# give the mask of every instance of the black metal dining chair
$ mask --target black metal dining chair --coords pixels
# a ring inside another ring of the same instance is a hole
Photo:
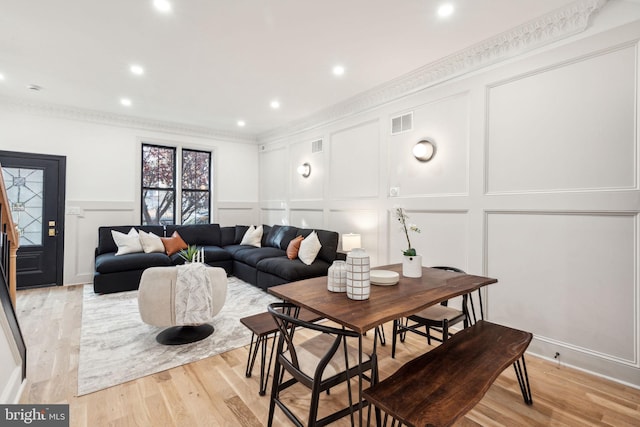
[[[395,319],[393,323],[392,352],[392,358],[395,358],[396,345],[398,336],[400,336],[400,341],[404,342],[407,332],[411,332],[426,337],[428,345],[431,345],[431,340],[445,342],[451,334],[448,328],[463,321],[465,328],[471,323],[475,323],[476,315],[472,295],[463,295],[462,307],[462,311],[448,306],[448,301],[445,301],[438,305],[429,307],[419,312],[404,318]],[[441,266],[437,266],[433,268],[459,273],[465,273],[464,271],[455,267]],[[431,334],[432,328],[440,333],[441,339]],[[468,299],[470,299],[470,305],[473,313],[468,312]],[[423,326],[425,328],[424,332],[420,330]],[[480,306],[483,305],[480,298]]]
[[[279,334],[268,419],[268,426],[272,426],[276,407],[277,405],[296,426],[304,426],[302,422],[285,403],[285,399],[281,399],[281,392],[298,382],[311,390],[311,395],[307,426],[324,426],[349,414],[354,425],[354,416],[360,405],[359,398],[354,402],[350,379],[364,373],[370,373],[362,376],[370,383],[377,377],[377,368],[370,355],[362,354],[362,362],[360,363],[359,349],[347,343],[359,337],[358,333],[349,330],[336,328],[304,321],[298,318],[299,307],[290,303],[271,303],[268,308],[278,326]],[[344,382],[347,382],[347,392],[349,400],[347,407],[318,419],[321,393]],[[296,332],[302,329],[318,333],[307,339],[296,339]],[[284,381],[285,371],[292,377]]]

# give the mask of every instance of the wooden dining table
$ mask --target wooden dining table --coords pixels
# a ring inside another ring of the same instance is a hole
[[[345,293],[330,292],[327,288],[327,277],[318,277],[268,288],[270,293],[280,298],[315,312],[337,323],[361,334],[389,321],[413,314],[423,309],[458,296],[470,293],[484,286],[495,283],[496,279],[468,274],[451,272],[439,269],[424,267],[422,277],[418,278],[403,277],[401,273],[402,268],[401,264],[394,264],[374,268],[377,270],[388,270],[398,272],[400,276],[398,284],[392,285],[371,285],[370,297],[366,300],[358,301],[349,299]]]
[[[399,282],[393,285],[371,285],[370,299],[358,301],[349,299],[345,293],[337,293],[327,290],[327,276],[293,282],[268,288],[268,292],[282,299],[314,312],[360,334],[359,345],[360,356],[362,361],[362,336],[368,331],[395,319],[412,315],[428,307],[459,296],[471,293],[483,287],[497,282],[497,279],[469,274],[452,272],[439,269],[423,267],[421,278],[410,278],[402,276],[402,264],[393,264],[373,268],[377,270],[389,270],[399,273]],[[360,376],[359,387],[360,403],[362,408],[362,376]],[[377,361],[375,335],[372,358]],[[360,425],[362,425],[362,409],[360,411]]]

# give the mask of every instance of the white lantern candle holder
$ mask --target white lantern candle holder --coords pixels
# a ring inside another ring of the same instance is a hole
[[[355,300],[365,300],[369,298],[370,294],[370,259],[363,248],[355,248],[347,255],[346,290],[348,298]]]
[[[327,287],[329,291],[334,292],[346,292],[346,285],[347,269],[346,262],[341,260],[335,260],[328,270],[328,276]]]

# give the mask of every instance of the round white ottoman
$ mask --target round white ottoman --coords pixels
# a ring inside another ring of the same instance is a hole
[[[212,334],[215,329],[209,323],[222,308],[225,302],[227,291],[227,277],[224,269],[216,267],[205,267],[209,280],[211,298],[210,303],[205,305],[206,310],[201,306],[197,308],[197,313],[193,313],[197,318],[202,319],[202,323],[196,324],[191,323],[185,324],[177,320],[181,313],[176,314],[176,287],[178,271],[178,266],[173,267],[154,267],[146,269],[142,274],[139,286],[138,299],[139,312],[143,321],[148,324],[160,327],[169,327],[158,334],[156,339],[160,344],[173,345],[184,344],[201,340]]]

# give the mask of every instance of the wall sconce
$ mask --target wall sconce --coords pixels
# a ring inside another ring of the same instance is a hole
[[[347,233],[342,235],[342,248],[343,252],[349,252],[356,248],[361,248],[361,234]]]
[[[310,176],[311,170],[311,165],[307,162],[306,162],[301,165],[297,167],[297,171],[302,177],[307,178]]]
[[[433,142],[429,140],[425,139],[416,143],[412,150],[414,157],[418,160],[422,162],[427,162],[431,160],[435,154],[436,148]]]

